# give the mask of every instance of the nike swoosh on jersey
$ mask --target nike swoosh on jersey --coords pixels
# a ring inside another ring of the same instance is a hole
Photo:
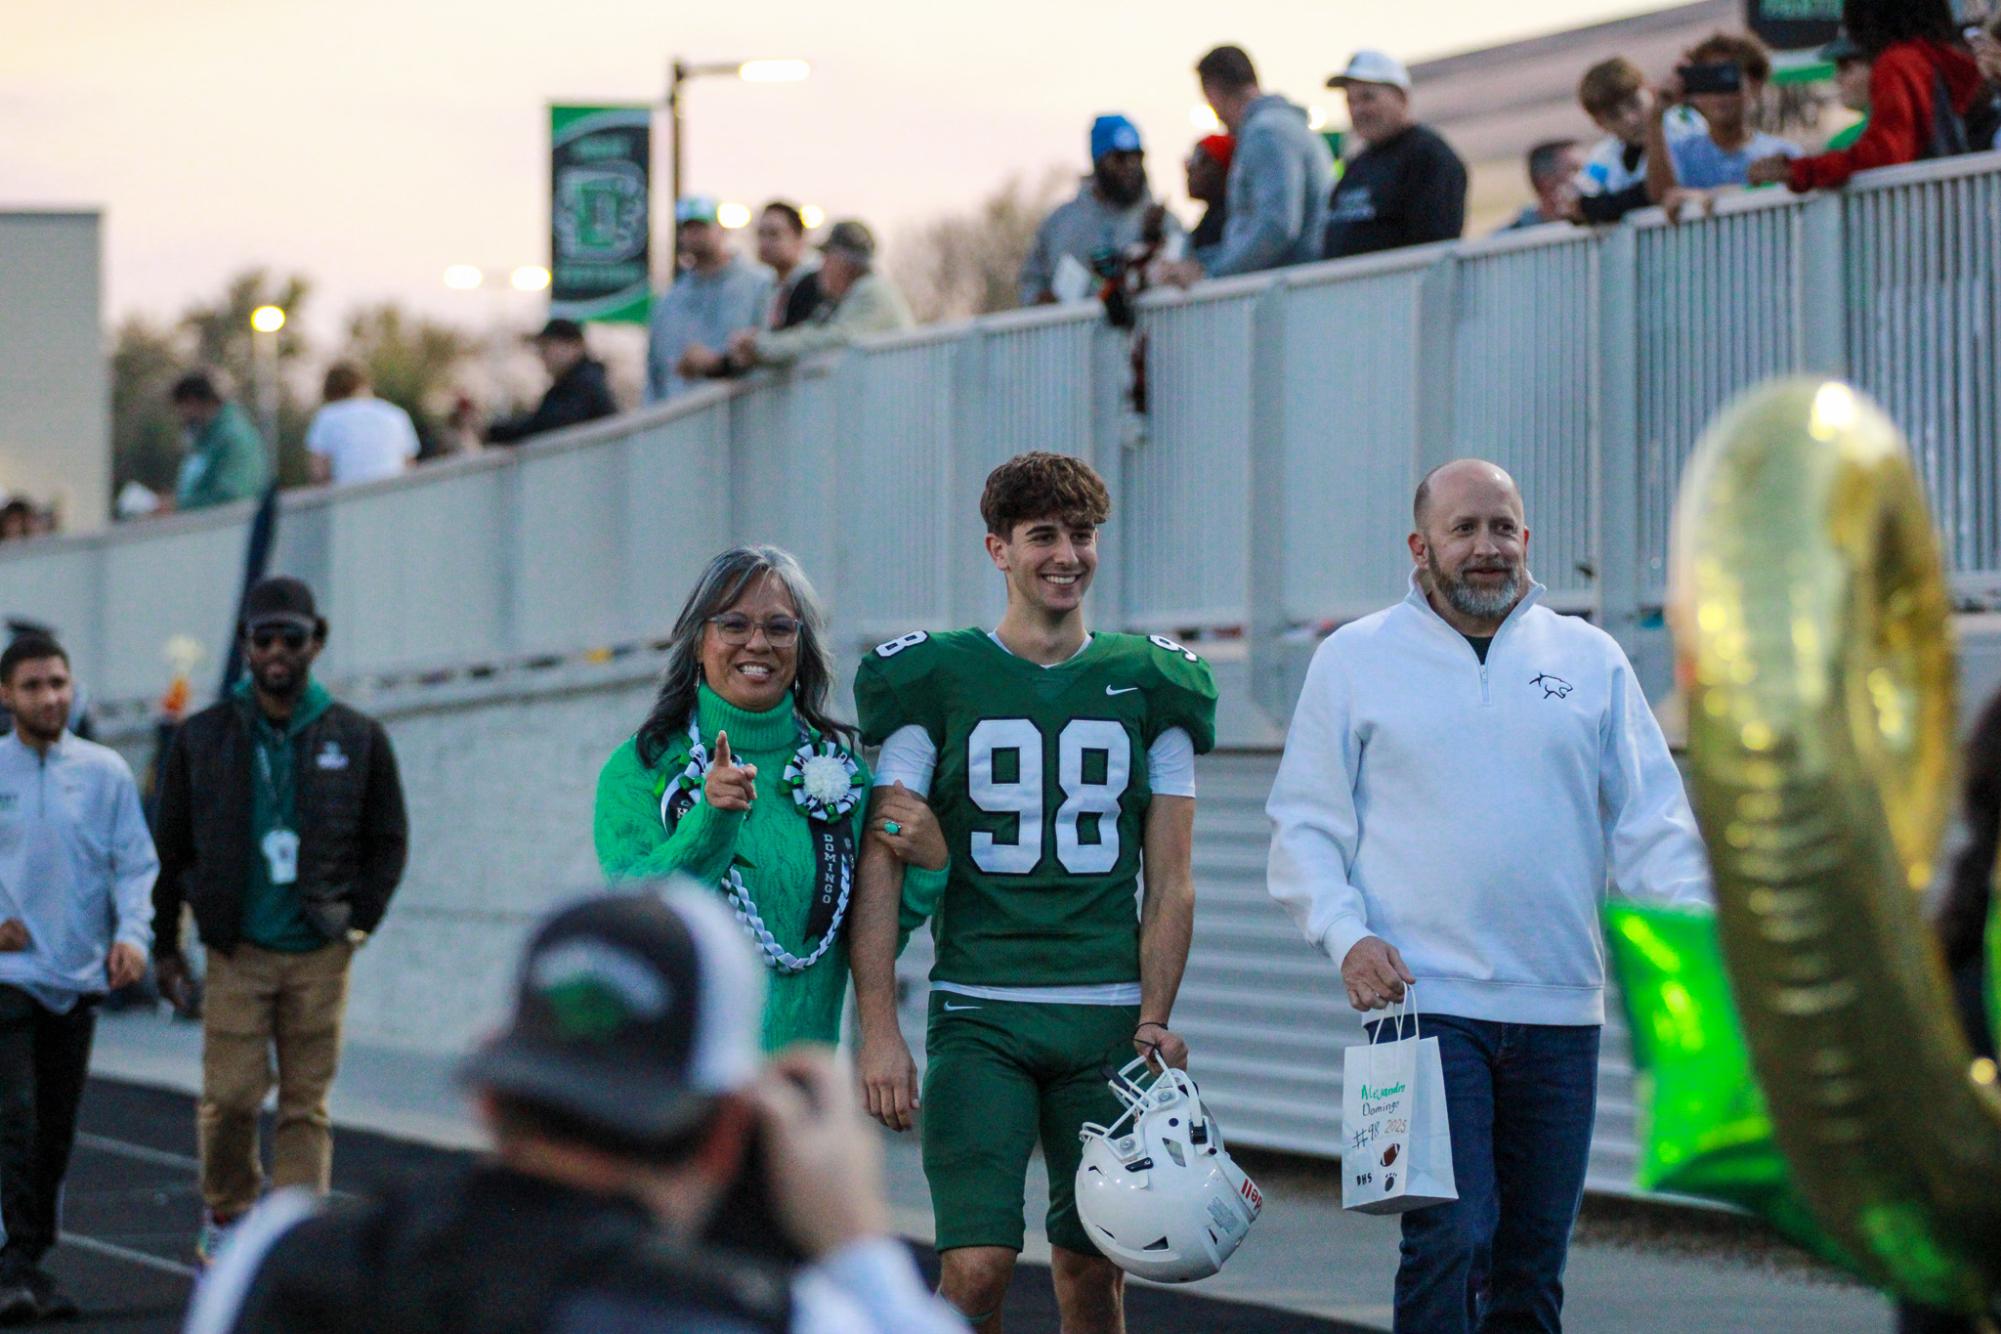
[[[1109,696],[1115,696],[1133,692],[1141,688],[1136,686],[1118,687],[1113,687],[1108,685],[1105,692]]]
[[[976,1010],[983,1007],[976,1005],[954,1005],[948,1002],[944,1002],[942,1008],[949,1012],[954,1012]]]

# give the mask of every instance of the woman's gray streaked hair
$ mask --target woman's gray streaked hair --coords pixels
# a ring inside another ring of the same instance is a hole
[[[671,629],[667,661],[653,709],[636,735],[639,758],[649,769],[686,728],[702,682],[702,645],[709,618],[729,610],[755,581],[767,575],[776,578],[790,596],[801,624],[793,689],[795,710],[812,727],[852,745],[855,729],[828,716],[827,703],[833,680],[833,661],[825,639],[825,614],[817,592],[794,555],[770,544],[733,547],[714,557],[703,570]]]

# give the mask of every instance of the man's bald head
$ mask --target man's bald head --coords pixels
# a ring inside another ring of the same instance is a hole
[[[1413,524],[1416,532],[1423,533],[1434,510],[1442,505],[1448,510],[1458,505],[1477,502],[1491,503],[1502,498],[1502,493],[1511,500],[1516,520],[1525,520],[1525,514],[1519,488],[1506,470],[1488,461],[1470,458],[1452,461],[1432,469],[1420,482],[1413,500]]]

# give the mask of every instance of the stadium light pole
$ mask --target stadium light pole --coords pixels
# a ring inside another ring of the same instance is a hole
[[[275,468],[279,456],[278,353],[278,336],[286,322],[286,312],[278,306],[268,304],[256,307],[250,314],[249,322],[253,332],[253,358],[258,380],[258,394],[265,433]]]
[[[749,83],[776,83],[801,81],[810,76],[811,66],[807,61],[798,59],[761,59],[738,61],[692,63],[677,57],[671,62],[667,102],[670,131],[670,215],[682,196],[684,140],[683,86],[691,80],[704,77],[733,77]],[[669,232],[670,276],[678,273],[678,226]]]

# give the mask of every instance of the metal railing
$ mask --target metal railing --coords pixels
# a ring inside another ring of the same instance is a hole
[[[275,565],[313,580],[336,627],[325,669],[336,677],[641,640],[664,628],[700,559],[731,541],[774,541],[795,549],[830,597],[843,651],[905,629],[983,620],[998,611],[998,584],[980,546],[979,488],[992,465],[1024,447],[1076,452],[1106,472],[1117,501],[1096,602],[1099,623],[1239,639],[1263,719],[1283,723],[1294,679],[1281,648],[1305,627],[1364,613],[1402,594],[1409,494],[1429,465],[1474,452],[1514,470],[1527,495],[1534,566],[1560,605],[1588,612],[1628,639],[1664,594],[1669,515],[1680,470],[1702,426],[1727,397],[1764,376],[1798,370],[1848,374],[1883,400],[1912,438],[1963,597],[2001,597],[2001,364],[1994,337],[2001,306],[2001,155],[1875,172],[1841,194],[1802,199],[1774,189],[1725,200],[1712,218],[1670,227],[1658,214],[1596,233],[1560,227],[1219,282],[1143,301],[1147,413],[1129,404],[1131,342],[1089,305],[1027,311],[875,341],[767,382],[702,390],[685,400],[380,484],[287,496]],[[149,696],[166,678],[160,649],[176,633],[219,645],[227,625],[249,506],[0,550],[0,608],[61,626],[100,697]]]

